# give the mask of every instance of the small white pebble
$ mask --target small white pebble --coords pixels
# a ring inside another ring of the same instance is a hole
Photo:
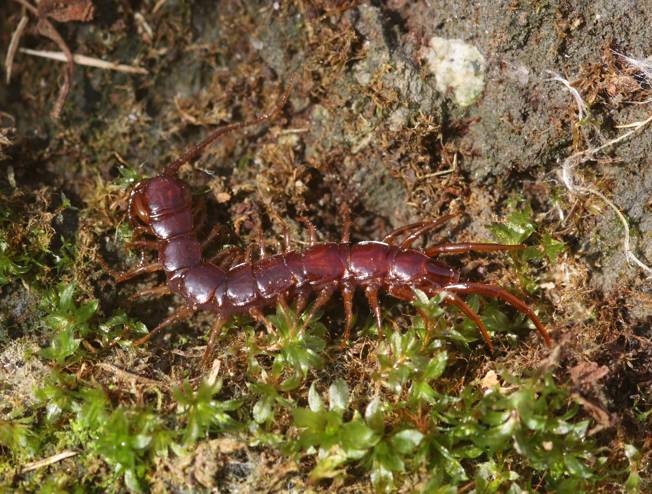
[[[484,57],[476,47],[458,39],[447,39],[439,37],[432,37],[429,41],[429,46],[422,48],[422,57],[427,61],[430,71],[435,77],[437,90],[443,93],[451,90],[458,105],[464,107],[470,105],[478,99],[484,89],[484,78],[486,63]]]

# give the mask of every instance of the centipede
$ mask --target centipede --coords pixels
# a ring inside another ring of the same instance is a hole
[[[548,348],[553,343],[545,327],[533,310],[520,298],[500,286],[461,280],[459,271],[439,260],[439,256],[477,252],[517,251],[525,246],[491,243],[442,243],[419,249],[413,247],[414,242],[452,219],[452,214],[403,226],[389,233],[380,241],[350,242],[350,215],[345,216],[340,242],[317,242],[315,227],[308,220],[309,238],[307,246],[300,250],[291,248],[286,234],[282,252],[267,256],[261,242],[256,259],[237,248],[223,249],[210,258],[203,255],[210,238],[200,241],[198,237],[203,221],[194,219],[191,187],[177,175],[179,168],[200,156],[204,149],[225,134],[268,122],[281,113],[289,98],[286,91],[273,110],[249,121],[228,124],[218,128],[197,144],[190,147],[164,169],[162,174],[139,181],[131,190],[128,201],[128,218],[139,238],[130,243],[132,247],[157,251],[157,262],[140,265],[126,272],[111,271],[117,283],[121,283],[145,273],[164,271],[166,280],[163,286],[141,291],[140,295],[176,294],[184,302],[179,308],[134,344],[140,347],[164,329],[189,317],[197,310],[210,311],[216,315],[202,360],[204,367],[210,363],[216,342],[224,325],[235,316],[244,315],[270,328],[263,311],[274,306],[293,304],[298,314],[306,312],[310,299],[314,299],[304,318],[304,327],[337,292],[341,294],[344,310],[343,342],[349,340],[353,322],[353,299],[357,290],[364,292],[380,335],[382,330],[380,294],[402,301],[414,301],[416,289],[430,297],[440,296],[442,303],[456,307],[477,326],[490,351],[495,351],[489,332],[479,315],[462,297],[472,294],[501,300],[530,319]]]

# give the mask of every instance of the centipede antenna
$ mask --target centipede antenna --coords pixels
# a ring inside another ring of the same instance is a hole
[[[192,146],[177,159],[167,166],[163,174],[166,176],[174,176],[182,165],[198,157],[203,151],[207,147],[223,135],[238,130],[263,123],[272,119],[278,115],[286,104],[289,98],[290,90],[294,85],[295,79],[293,76],[290,80],[288,87],[272,111],[261,115],[254,119],[248,121],[230,124],[218,128],[197,144]]]

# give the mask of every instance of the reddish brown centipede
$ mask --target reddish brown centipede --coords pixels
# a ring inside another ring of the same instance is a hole
[[[489,348],[493,350],[488,331],[476,312],[468,306],[459,295],[478,294],[503,300],[530,318],[549,347],[551,340],[543,324],[525,302],[502,288],[486,284],[460,281],[458,272],[432,257],[441,254],[473,252],[510,251],[524,246],[481,243],[451,243],[436,245],[421,251],[411,248],[414,241],[422,235],[442,225],[450,216],[408,225],[393,231],[380,242],[349,242],[349,218],[345,222],[341,242],[315,243],[315,228],[310,225],[310,246],[302,251],[289,250],[287,242],[283,253],[266,257],[262,248],[260,260],[247,260],[229,268],[220,267],[215,259],[205,260],[202,255],[202,245],[195,236],[198,226],[194,223],[190,188],[175,175],[181,165],[197,157],[208,145],[227,132],[264,122],[281,111],[287,100],[287,92],[275,110],[252,121],[224,126],[215,131],[168,166],[162,175],[140,181],[132,190],[129,199],[129,218],[138,230],[156,239],[133,242],[137,247],[157,249],[159,261],[116,276],[117,281],[121,282],[146,272],[165,271],[168,286],[148,290],[149,293],[176,293],[185,300],[185,305],[135,343],[142,344],[162,329],[188,316],[198,309],[211,310],[217,317],[203,358],[206,365],[220,329],[231,316],[247,313],[257,321],[267,323],[262,312],[263,308],[296,300],[297,312],[304,311],[311,293],[317,296],[305,320],[309,320],[339,289],[343,298],[345,313],[345,342],[348,337],[352,323],[352,302],[355,289],[363,289],[379,328],[382,324],[378,296],[381,291],[401,300],[414,300],[414,289],[420,289],[428,295],[443,294],[444,303],[456,306],[477,325]],[[394,240],[406,234],[403,241],[396,245]]]

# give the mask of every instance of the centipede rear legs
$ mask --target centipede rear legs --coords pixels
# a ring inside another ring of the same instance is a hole
[[[443,289],[445,290],[463,294],[476,294],[501,300],[507,303],[520,312],[528,317],[532,321],[548,347],[552,347],[552,341],[547,331],[532,309],[520,299],[504,289],[499,287],[475,282],[460,282],[444,286]]]
[[[494,347],[491,341],[490,335],[486,327],[477,313],[462,299],[453,293],[447,292],[444,298],[444,303],[455,306],[460,309],[462,313],[466,315],[479,329],[483,338],[491,353],[494,353]]]
[[[435,220],[418,222],[403,226],[392,231],[383,238],[383,242],[393,245],[397,238],[404,234],[410,233],[400,244],[400,248],[410,248],[415,240],[429,232],[436,229],[454,217],[456,215],[446,215]],[[383,337],[382,322],[382,316],[378,296],[381,286],[369,285],[365,289],[365,295],[368,303],[374,315],[379,337]],[[348,341],[352,324],[352,304],[354,293],[353,288],[342,288],[342,297],[344,302],[345,316],[345,330],[343,336],[343,346]],[[349,242],[350,220],[349,215],[350,211],[347,206],[343,211],[344,219],[342,242]],[[427,316],[421,311],[419,311],[427,326],[429,323]],[[412,294],[401,294],[401,297],[411,301]]]

